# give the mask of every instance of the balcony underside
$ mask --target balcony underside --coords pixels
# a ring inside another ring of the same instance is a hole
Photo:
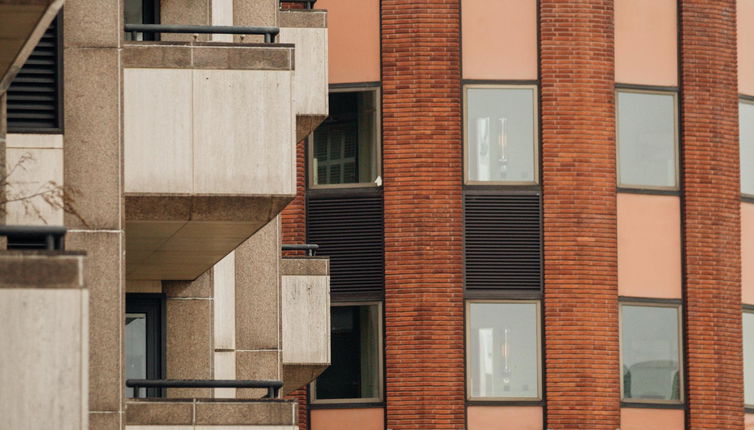
[[[227,196],[127,195],[125,199],[126,213],[126,252],[127,280],[194,280],[276,216],[291,200],[293,196]]]

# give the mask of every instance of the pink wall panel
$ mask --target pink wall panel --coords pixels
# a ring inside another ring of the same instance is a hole
[[[754,96],[754,0],[737,0],[738,40],[738,69],[739,93]]]
[[[467,412],[468,430],[543,430],[543,412],[541,407],[521,406],[469,406]]]
[[[618,193],[618,276],[619,294],[625,296],[660,298],[681,298],[681,249],[680,198],[675,196]]]
[[[380,80],[380,57],[379,0],[319,0],[316,4],[316,9],[324,9],[328,10],[329,66],[329,77],[330,83],[372,82]]]
[[[311,430],[344,430],[348,429],[371,430],[384,430],[384,409],[380,408],[365,408],[361,409],[319,409],[311,411]]]
[[[462,43],[463,77],[467,79],[533,80],[537,78],[537,0],[462,0]]]
[[[745,414],[745,430],[754,430],[754,414]]]
[[[684,430],[684,410],[665,409],[627,408],[621,408],[621,423],[620,430]]]
[[[742,303],[754,305],[754,203],[741,203],[741,249],[742,271]]]
[[[615,66],[616,82],[648,85],[677,86],[677,27],[676,0],[615,0]]]

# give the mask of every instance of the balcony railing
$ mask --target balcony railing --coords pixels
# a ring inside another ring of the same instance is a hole
[[[313,7],[317,0],[280,0],[281,9],[283,3],[297,3],[304,4],[304,8],[309,10],[313,9]]]
[[[305,251],[308,256],[315,256],[316,252],[319,248],[319,245],[313,244],[282,244],[282,251]]]
[[[126,386],[134,389],[134,398],[139,398],[139,394],[140,388],[256,388],[267,389],[268,393],[264,398],[275,399],[279,397],[279,392],[283,385],[283,382],[278,380],[187,380],[143,379],[127,379]]]
[[[172,33],[197,34],[227,34],[250,35],[264,35],[264,43],[274,43],[280,31],[278,27],[235,26],[216,26],[194,25],[178,25],[156,24],[125,24],[125,33],[131,33],[132,40],[137,40],[137,33],[154,34]]]

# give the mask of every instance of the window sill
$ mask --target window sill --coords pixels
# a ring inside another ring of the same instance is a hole
[[[621,401],[621,408],[628,408],[651,409],[676,409],[681,410],[685,409],[685,403],[661,403],[641,402]]]
[[[376,408],[385,408],[385,402],[364,402],[342,401],[344,402],[330,403],[315,403],[313,402],[308,405],[310,409],[353,409]]]

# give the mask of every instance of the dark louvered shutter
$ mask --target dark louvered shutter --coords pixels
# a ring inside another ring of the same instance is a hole
[[[540,196],[535,194],[481,195],[467,195],[465,197],[465,269],[466,289],[471,290],[509,289],[522,290],[537,290],[541,288],[542,254],[542,241],[540,215]]]
[[[350,299],[366,298],[374,299],[382,297],[384,282],[383,228],[383,203],[381,194],[371,193],[367,195],[355,195],[323,196],[310,195],[307,204],[307,242],[319,245],[318,255],[329,256],[331,273],[330,285],[334,298],[343,295]]]
[[[7,93],[7,120],[9,132],[28,132],[57,130],[61,128],[61,74],[62,66],[60,17],[57,17],[50,25],[18,74],[11,84]]]

